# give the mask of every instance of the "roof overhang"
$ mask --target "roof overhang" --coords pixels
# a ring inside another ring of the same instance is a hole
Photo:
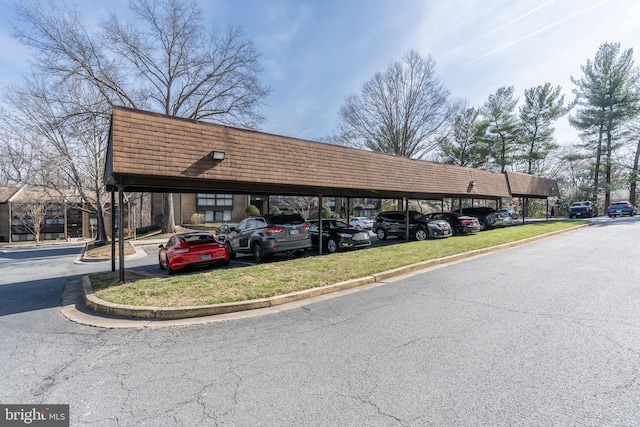
[[[470,168],[412,159],[347,147],[298,139],[114,106],[112,116],[105,171],[105,183],[110,190],[120,186],[125,191],[173,192],[227,192],[241,194],[314,195],[352,197],[434,199],[455,198],[495,199],[512,196],[505,174]],[[224,160],[212,159],[212,152],[224,153]]]

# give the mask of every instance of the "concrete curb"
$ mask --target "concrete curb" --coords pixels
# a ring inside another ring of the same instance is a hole
[[[138,246],[158,245],[159,244],[151,240],[144,243],[139,244],[134,241],[127,241],[135,251],[135,254],[125,255],[125,259],[133,259],[140,258],[146,256],[146,252]],[[86,250],[88,245],[85,243],[84,249],[78,258],[73,262],[78,263],[110,262],[112,257],[97,258],[93,258],[85,257]],[[161,243],[165,243],[165,239],[162,239]]]
[[[262,299],[202,306],[182,307],[153,307],[131,306],[112,303],[101,299],[95,296],[89,276],[84,276],[82,280],[82,291],[85,304],[88,308],[96,312],[116,317],[155,320],[172,320],[211,316],[269,308],[346,290],[374,283],[382,283],[394,278],[437,266],[491,253],[574,231],[592,225],[586,224],[504,244],[453,255],[433,260],[424,261],[368,276],[328,285]]]

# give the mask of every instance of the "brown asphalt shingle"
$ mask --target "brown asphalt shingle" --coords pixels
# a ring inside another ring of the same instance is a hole
[[[143,187],[150,190],[179,192],[186,189],[215,191],[226,190],[241,193],[298,194],[331,196],[436,198],[446,196],[472,198],[488,198],[511,197],[505,175],[481,170],[413,159],[247,130],[114,106],[112,114],[112,125],[106,181],[110,186],[121,182],[126,188]],[[213,150],[226,152],[226,159],[217,163],[209,156]]]

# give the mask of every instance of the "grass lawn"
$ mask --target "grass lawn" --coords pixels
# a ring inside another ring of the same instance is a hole
[[[258,299],[326,285],[373,274],[419,262],[520,240],[584,224],[582,220],[562,220],[527,224],[482,232],[471,236],[457,236],[441,240],[415,241],[370,249],[288,260],[284,262],[270,262],[243,268],[213,268],[201,273],[185,274],[162,278],[151,278],[128,272],[126,276],[127,283],[118,284],[118,272],[112,273],[94,274],[90,278],[97,297],[114,303],[139,306],[176,307],[195,306]]]

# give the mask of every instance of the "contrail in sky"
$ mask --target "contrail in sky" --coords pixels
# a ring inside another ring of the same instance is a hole
[[[545,31],[562,23],[602,5],[610,0],[603,0],[598,2],[568,16],[558,20],[537,30],[511,41],[488,52],[472,59],[461,65],[462,66],[466,66],[508,48]],[[503,28],[520,19],[551,3],[555,0],[552,0],[510,21],[498,28]],[[491,32],[497,31],[497,29]]]

